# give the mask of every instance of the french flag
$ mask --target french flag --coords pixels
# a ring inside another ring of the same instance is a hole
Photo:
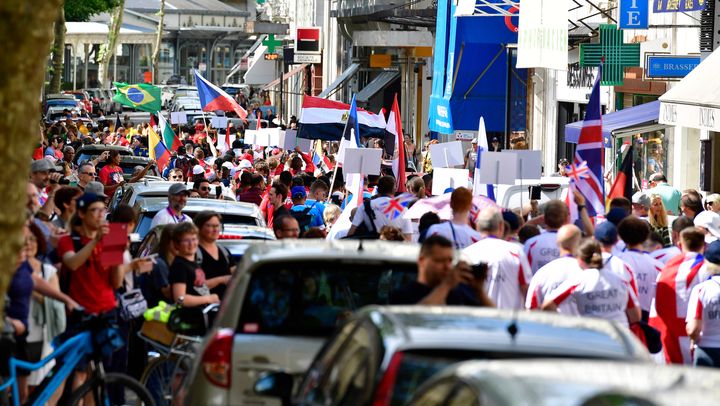
[[[247,111],[240,106],[232,97],[200,75],[198,71],[194,71],[196,83],[203,112],[204,111],[211,111],[213,112],[218,110],[225,111],[233,111],[237,114],[239,118],[244,119],[247,117]]]
[[[309,139],[319,139],[327,141],[340,141],[349,115],[350,105],[344,103],[306,95],[303,100],[299,121],[297,137]],[[359,137],[385,138],[386,123],[383,116],[358,108],[356,113],[359,126]]]

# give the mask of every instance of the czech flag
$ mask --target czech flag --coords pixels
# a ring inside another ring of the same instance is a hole
[[[298,123],[297,137],[309,139],[319,139],[327,141],[340,141],[351,113],[351,105],[336,101],[306,95],[303,99],[302,109]],[[385,130],[386,124],[384,117],[369,111],[356,107],[356,112],[358,132],[358,137],[386,138]]]
[[[149,153],[149,157],[157,162],[158,168],[161,172],[168,164],[170,160],[171,156],[170,152],[165,145],[161,140],[158,134],[150,127],[148,133]]]
[[[234,111],[241,119],[245,119],[247,116],[247,111],[238,104],[232,97],[200,75],[197,70],[194,72],[201,105],[203,111],[209,111],[213,112],[218,110],[225,111]]]
[[[624,197],[632,200],[633,164],[633,150],[634,148],[631,144],[628,149],[625,157],[622,162],[620,170],[607,196],[608,201],[617,197]]]

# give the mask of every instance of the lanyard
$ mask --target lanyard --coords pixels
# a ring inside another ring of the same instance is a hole
[[[183,220],[184,219],[184,215],[180,215],[178,218],[174,213],[169,207],[166,208],[167,211],[172,217],[175,223],[177,223]]]

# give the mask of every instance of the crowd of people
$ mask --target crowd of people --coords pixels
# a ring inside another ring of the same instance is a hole
[[[154,172],[173,183],[168,189],[168,206],[154,217],[151,227],[162,227],[157,256],[132,258],[127,248],[122,263],[109,265],[103,260],[104,243],[111,222],[125,224],[127,230],[134,230],[138,216],[131,206],[119,204],[110,213],[107,206],[117,189],[146,177],[156,168],[153,159],[125,174],[116,148],[85,161],[74,160],[75,151],[87,144],[123,144],[142,157],[146,152],[149,123],[105,128],[77,123],[70,118],[45,128],[33,158],[27,189],[27,217],[24,249],[18,254],[17,268],[7,293],[6,317],[17,337],[20,359],[36,361],[51,351],[49,342],[68,327],[65,312],[82,307],[86,312],[119,315],[120,295],[140,288],[150,308],[162,301],[192,307],[220,302],[236,266],[226,248],[217,243],[223,222],[220,214],[210,211],[195,214],[193,218],[182,212],[189,198],[225,198],[228,194],[237,200],[258,205],[266,224],[277,239],[317,239],[368,238],[421,244],[418,281],[393,297],[397,303],[458,304],[548,311],[613,320],[632,328],[664,362],[720,366],[720,194],[703,197],[695,190],[676,191],[659,172],[652,177],[651,188],[631,198],[614,198],[604,219],[589,219],[581,193],[573,196],[581,217],[573,223],[566,202],[556,200],[515,208],[489,207],[478,211],[472,191],[462,186],[448,192],[452,217],[442,220],[434,209],[413,220],[404,215],[415,203],[432,197],[432,173],[410,173],[400,186],[390,165],[383,165],[382,175],[363,177],[362,193],[353,193],[340,169],[332,173],[337,146],[323,141],[313,152],[243,144],[243,128],[226,128],[234,142],[219,153],[212,147],[223,134],[211,133],[201,124],[177,128],[181,144],[166,166]],[[130,346],[108,359],[108,368],[140,375],[145,348],[131,339],[138,328],[135,320],[119,320]],[[38,385],[47,369],[21,379],[23,399],[30,385]],[[76,389],[86,377],[80,370],[69,385]],[[410,160],[419,155],[407,138]]]

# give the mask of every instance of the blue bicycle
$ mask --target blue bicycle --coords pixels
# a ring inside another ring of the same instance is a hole
[[[71,394],[68,403],[73,406],[84,400],[93,399],[95,405],[113,406],[118,405],[155,405],[151,395],[139,382],[129,376],[119,373],[105,373],[102,362],[103,357],[107,357],[125,344],[117,329],[107,318],[82,314],[79,332],[70,331],[65,334],[69,336],[58,348],[58,339],[53,344],[55,351],[45,358],[36,363],[25,362],[10,356],[9,365],[10,376],[0,387],[0,392],[4,393],[12,386],[12,405],[20,405],[17,378],[17,368],[32,371],[40,369],[51,361],[56,360],[55,366],[31,395],[25,404],[32,405],[45,405],[60,386],[71,374],[81,362],[89,361],[90,372],[85,382]]]

